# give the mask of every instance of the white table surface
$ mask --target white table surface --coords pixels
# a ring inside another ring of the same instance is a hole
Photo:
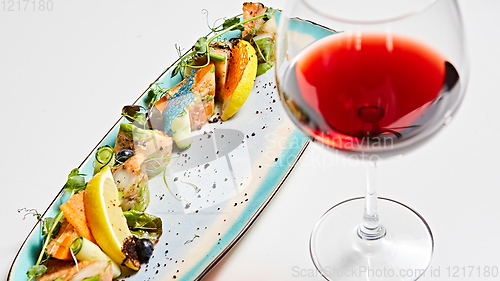
[[[35,222],[33,218],[23,220],[17,209],[26,207],[44,211],[63,185],[69,171],[83,160],[120,116],[121,107],[134,101],[146,88],[177,56],[174,43],[186,48],[207,31],[205,15],[200,12],[204,8],[209,10],[209,21],[240,13],[242,2],[222,0],[162,1],[157,0],[133,1],[72,1],[52,0],[52,11],[41,11],[30,6],[27,11],[18,10],[7,12],[0,2],[0,85],[2,125],[0,136],[1,149],[0,174],[2,194],[0,232],[0,278],[6,277],[13,259]],[[500,163],[500,96],[497,83],[500,78],[500,0],[460,0],[470,48],[471,72],[469,87],[461,108],[451,124],[420,150],[400,158],[382,163],[378,170],[379,196],[392,198],[411,206],[420,212],[430,225],[435,237],[435,251],[430,270],[440,270],[440,277],[427,277],[422,280],[500,280],[496,278],[458,273],[459,278],[451,278],[455,267],[474,266],[476,271],[484,272],[488,266],[500,268]],[[315,271],[308,252],[309,235],[318,218],[331,206],[346,199],[363,195],[364,168],[332,154],[329,150],[314,144],[308,148],[291,175],[254,225],[222,261],[203,280],[322,280]],[[264,3],[273,7],[283,7],[285,0],[269,0]]]

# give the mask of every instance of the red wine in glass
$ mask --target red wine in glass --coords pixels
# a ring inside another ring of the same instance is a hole
[[[403,142],[426,130],[435,123],[429,121],[434,118],[441,118],[444,113],[440,110],[445,103],[444,98],[453,99],[452,89],[458,84],[458,74],[454,67],[437,51],[417,40],[393,34],[375,33],[348,34],[335,34],[319,40],[304,49],[295,57],[287,71],[283,84],[283,95],[289,112],[296,117],[300,127],[321,142],[338,149],[347,149],[355,143],[360,147],[377,141],[392,145]],[[393,147],[381,147],[379,151],[389,150]]]

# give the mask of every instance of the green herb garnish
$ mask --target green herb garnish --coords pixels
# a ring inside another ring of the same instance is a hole
[[[211,57],[215,57],[210,52],[209,47],[210,43],[229,31],[238,30],[243,31],[244,27],[242,26],[246,23],[259,18],[263,18],[265,22],[272,18],[273,14],[278,10],[272,8],[268,8],[264,14],[247,19],[243,21],[238,17],[235,17],[227,19],[219,26],[211,29],[211,33],[215,33],[212,37],[208,38],[208,36],[200,37],[196,42],[191,51],[183,55],[179,55],[180,57],[178,62],[175,66],[170,76],[173,77],[180,73],[182,69],[188,66],[192,68],[201,68],[209,64]],[[205,65],[199,66],[189,65],[193,60],[194,55],[200,57],[207,56],[207,61]],[[176,46],[179,54],[181,50]],[[173,65],[168,68],[169,70]]]
[[[68,176],[68,180],[64,186],[64,190],[68,193],[69,193],[73,194],[85,189],[86,187],[86,183],[84,178],[85,174],[79,174],[79,170],[80,169],[76,168],[72,170]]]
[[[48,245],[52,238],[56,235],[60,228],[61,224],[61,220],[63,216],[62,210],[61,212],[60,210],[54,218],[47,218],[39,221],[42,225],[41,224],[42,232],[42,236],[46,236],[43,241],[42,249],[37,260],[36,264],[27,270],[28,281],[32,280],[32,279],[40,276],[46,272],[47,268],[43,264],[49,257],[46,252]],[[37,219],[41,217],[42,216],[37,216]]]
[[[140,238],[145,238],[151,240],[155,244],[158,242],[159,238],[162,234],[162,219],[153,215],[138,211],[134,210],[129,211],[124,211],[123,213],[127,221],[127,223],[132,234],[136,235]]]
[[[40,276],[46,272],[47,268],[43,263],[45,263],[49,257],[46,252],[49,242],[56,236],[60,229],[61,225],[61,221],[64,216],[63,212],[59,210],[55,217],[48,217],[42,220],[42,216],[36,210],[23,208],[17,212],[26,211],[25,215],[34,215],[41,224],[41,233],[44,238],[42,248],[38,258],[36,264],[29,268],[27,272],[28,281]],[[67,182],[64,187],[64,190],[72,195],[86,188],[86,183],[83,177],[84,175],[79,173],[79,169],[75,168],[69,173]]]
[[[127,105],[122,108],[122,116],[126,118],[127,120],[136,124],[140,127],[144,127],[146,123],[147,116],[147,112],[145,108],[139,105]]]
[[[46,272],[47,268],[45,265],[34,265],[36,266],[32,266],[27,272],[27,276],[28,275],[30,281],[32,279],[40,276]]]

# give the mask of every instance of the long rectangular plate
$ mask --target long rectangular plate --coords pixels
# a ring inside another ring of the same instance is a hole
[[[152,277],[162,280],[197,280],[204,276],[238,241],[249,228],[277,192],[309,143],[309,139],[300,133],[289,119],[280,103],[273,68],[265,74],[257,77],[251,94],[239,112],[228,121],[209,124],[194,133],[194,141],[188,150],[178,153],[177,158],[172,159],[165,172],[165,178],[161,175],[149,180],[151,199],[147,212],[163,218],[163,234],[155,249],[152,259],[137,272],[127,272],[120,280],[147,280]],[[41,231],[39,222],[34,227],[16,256],[9,273],[8,280],[25,280],[27,270],[34,264],[41,249]],[[310,22],[301,21],[297,30],[307,36],[331,32]],[[56,216],[59,206],[68,199],[62,189],[45,212],[44,217]],[[114,145],[120,124],[127,121],[121,118],[96,147],[103,145]],[[95,148],[79,167],[82,174],[92,175]],[[180,81],[179,77],[171,78],[168,70],[155,81],[166,87],[172,87]],[[145,92],[135,103],[144,105]]]

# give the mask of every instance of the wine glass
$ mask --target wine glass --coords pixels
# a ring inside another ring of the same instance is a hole
[[[468,78],[468,68],[463,28],[458,3],[453,0],[295,0],[288,2],[281,14],[276,45],[276,74],[281,101],[292,120],[303,133],[343,154],[354,155],[367,164],[367,181],[365,197],[347,200],[334,206],[323,215],[311,234],[310,243],[311,256],[318,271],[328,280],[415,280],[421,277],[430,263],[434,246],[432,233],[426,221],[410,207],[390,199],[377,198],[374,176],[377,163],[381,159],[409,152],[425,142],[451,120],[463,98]]]

